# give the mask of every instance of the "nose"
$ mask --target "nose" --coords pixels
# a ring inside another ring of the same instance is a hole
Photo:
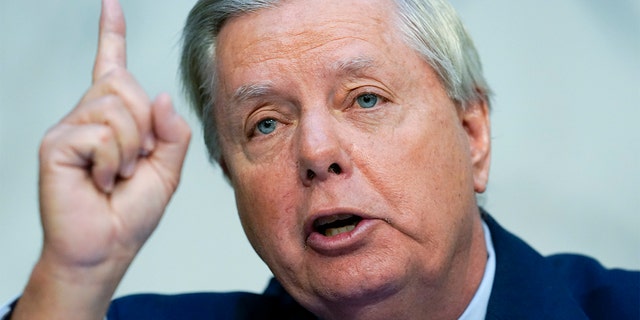
[[[298,129],[298,167],[300,178],[305,186],[310,186],[318,182],[350,174],[351,168],[350,158],[344,145],[344,139],[340,136],[339,125],[337,121],[329,112],[319,113],[307,115],[301,119]]]

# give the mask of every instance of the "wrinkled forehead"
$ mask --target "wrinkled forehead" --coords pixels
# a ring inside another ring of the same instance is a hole
[[[308,0],[281,1],[275,6],[236,16],[226,21],[218,36],[216,51],[218,76],[229,82],[242,69],[254,69],[269,65],[306,65],[316,63],[333,64],[321,59],[331,56],[349,54],[350,47],[357,47],[358,41],[362,44],[368,43],[382,51],[392,51],[398,44],[399,33],[395,29],[394,2],[389,0],[326,0],[322,1]]]
[[[254,0],[252,1],[236,1],[243,4],[237,6],[236,10],[231,10],[229,15],[224,20],[215,33],[216,37],[226,25],[235,20],[244,20],[248,17],[256,22],[266,22],[272,28],[286,28],[292,24],[320,27],[324,25],[328,19],[342,17],[363,17],[375,20],[380,13],[384,13],[385,18],[395,13],[397,8],[394,0],[271,0]]]

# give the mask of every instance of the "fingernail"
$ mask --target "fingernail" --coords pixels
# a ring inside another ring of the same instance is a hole
[[[123,168],[122,173],[123,177],[128,178],[129,178],[134,174],[135,168],[135,162],[130,162]]]
[[[109,194],[112,193],[112,192],[114,188],[114,180],[112,179],[108,179],[110,180],[106,181],[103,187],[103,190],[104,192]]]
[[[148,134],[144,139],[143,144],[143,148],[145,153],[148,154],[152,152],[155,147],[155,139],[153,135],[152,134]]]

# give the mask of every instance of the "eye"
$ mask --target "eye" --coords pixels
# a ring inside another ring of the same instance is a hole
[[[362,94],[355,99],[359,106],[366,109],[375,107],[377,104],[379,99],[377,95],[369,93],[365,94]]]
[[[258,131],[262,134],[266,135],[271,133],[276,129],[277,125],[277,121],[274,119],[268,118],[270,119],[265,119],[260,121],[256,126],[257,131]]]

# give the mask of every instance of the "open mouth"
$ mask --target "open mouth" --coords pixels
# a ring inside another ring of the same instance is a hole
[[[358,223],[363,220],[363,218],[355,215],[347,214],[338,214],[319,218],[314,221],[313,225],[314,231],[315,231],[325,236],[330,237],[334,236],[354,230]]]

